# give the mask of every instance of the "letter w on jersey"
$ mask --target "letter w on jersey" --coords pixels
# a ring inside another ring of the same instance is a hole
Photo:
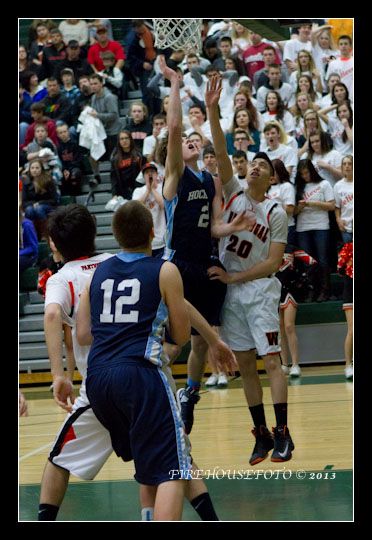
[[[267,339],[270,346],[274,345],[278,345],[278,332],[266,332]]]

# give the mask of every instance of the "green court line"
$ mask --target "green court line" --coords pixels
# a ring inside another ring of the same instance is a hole
[[[251,478],[246,471],[241,478],[238,471],[230,472],[218,470],[205,481],[220,520],[225,521],[353,521],[353,471],[346,470],[299,471],[288,466],[273,468],[273,475],[266,471],[266,478],[250,469]],[[126,481],[110,481],[70,483],[58,516],[58,521],[140,521],[139,491],[138,484],[132,480]],[[19,521],[36,521],[40,489],[40,485],[24,485],[19,487]],[[183,521],[201,521],[189,503],[184,501]],[[306,478],[301,478],[295,474],[299,473]],[[277,473],[284,469],[285,473]]]

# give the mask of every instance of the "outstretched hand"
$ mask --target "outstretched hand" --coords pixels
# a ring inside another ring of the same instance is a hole
[[[59,376],[54,379],[53,384],[53,392],[54,398],[57,404],[63,409],[70,413],[72,412],[72,405],[75,400],[74,390],[72,382],[64,376]],[[70,400],[71,406],[68,401],[68,400]]]
[[[207,89],[205,95],[205,102],[207,109],[213,106],[218,105],[219,99],[222,89],[222,78],[217,75],[214,75],[208,80],[207,85]]]
[[[211,362],[217,367],[218,371],[223,371],[227,375],[229,374],[234,375],[236,370],[238,366],[235,356],[231,349],[220,339],[213,345],[214,346],[210,345],[208,350],[211,357]]]
[[[166,64],[165,56],[163,55],[159,55],[158,58],[158,65],[163,77],[170,81],[170,82],[176,78],[177,80],[177,73]]]
[[[230,224],[234,232],[239,232],[245,230],[252,231],[256,223],[256,217],[254,213],[250,212],[247,215],[247,210],[243,210],[232,220]]]

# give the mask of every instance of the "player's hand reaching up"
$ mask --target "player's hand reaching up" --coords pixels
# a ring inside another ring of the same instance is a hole
[[[158,65],[160,70],[163,75],[163,77],[170,81],[177,79],[177,73],[166,64],[165,56],[163,55],[159,55],[158,58]]]
[[[219,75],[214,75],[208,80],[207,85],[207,89],[205,95],[205,102],[207,109],[218,105],[219,100],[222,89],[222,79]]]

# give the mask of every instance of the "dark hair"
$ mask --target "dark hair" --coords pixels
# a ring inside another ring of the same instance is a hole
[[[255,130],[259,129],[259,121],[258,112],[251,100],[247,91],[241,89],[237,89],[239,90],[235,93],[234,100],[234,104],[235,106],[235,102],[236,96],[240,94],[244,96],[246,100],[246,104],[244,108],[248,110],[250,119],[249,128]],[[251,82],[249,81],[242,81],[246,83]]]
[[[261,151],[256,153],[252,160],[252,162],[256,159],[258,158],[263,159],[268,163],[271,169],[272,176],[274,176],[274,168],[270,159],[266,153]]]
[[[352,109],[350,100],[346,99],[348,100],[346,100],[338,105],[336,111],[337,109],[337,115],[339,118],[339,108],[344,105],[348,108],[350,115],[350,117],[348,121],[351,129],[353,126],[353,109]],[[348,140],[348,137],[345,129],[342,134],[342,139],[344,143]]]
[[[206,155],[216,155],[215,150],[213,146],[214,145],[209,145],[205,147],[203,151],[203,158]]]
[[[305,78],[308,80],[310,86],[309,87],[309,92],[308,92],[311,98],[312,102],[315,102],[317,98],[317,94],[315,89],[314,88],[312,77],[306,74],[301,74],[298,78],[296,92],[295,90],[295,95],[302,91],[299,86],[299,83],[300,79]]]
[[[97,79],[102,83],[103,83],[103,79],[102,76],[97,73],[96,73],[89,75],[89,80],[93,79]]]
[[[153,227],[153,219],[150,210],[141,202],[135,200],[131,200],[118,208],[114,214],[112,222],[112,227],[113,233],[120,247],[124,249],[126,248],[133,249],[148,246],[151,230]]]
[[[302,172],[304,169],[308,169],[310,174],[312,184],[313,183],[320,183],[323,179],[318,173],[315,168],[311,160],[312,159],[301,159],[298,163],[297,171],[294,184],[296,188],[296,204],[303,198],[304,189],[306,183],[302,176]]]
[[[331,151],[332,149],[332,145],[330,141],[329,137],[326,132],[319,130],[314,130],[309,133],[308,140],[308,144],[309,148],[308,153],[309,157],[312,159],[314,152],[314,150],[311,143],[311,137],[316,136],[314,135],[319,135],[320,139],[321,147],[323,153],[325,154]]]
[[[199,109],[205,117],[206,119],[206,109],[202,106],[204,105],[198,104],[192,104],[189,108],[189,112],[193,109]]]
[[[116,147],[112,154],[112,161],[115,166],[119,167],[124,158],[124,152],[120,144],[120,134],[124,133],[129,136],[130,144],[129,152],[132,160],[136,162],[139,158],[139,154],[136,147],[134,140],[130,131],[123,129],[119,131],[117,138],[117,142]]]
[[[290,176],[282,160],[278,159],[274,159],[273,158],[272,163],[274,170],[277,174],[280,183],[289,182],[290,182]]]
[[[90,256],[94,254],[95,250],[96,223],[94,217],[85,206],[73,203],[65,206],[60,206],[50,213],[48,217],[48,232],[54,243],[57,249],[62,255],[65,261],[70,261],[83,256]]]
[[[246,152],[245,152],[241,150],[237,150],[232,154],[232,158],[238,159],[243,158],[246,160],[247,160],[247,156]]]
[[[56,83],[60,84],[60,82],[56,77],[50,76],[52,77],[47,78],[47,83],[50,82],[58,82]]]
[[[133,28],[139,27],[145,24],[145,20],[143,19],[132,19],[132,27],[135,27]]]
[[[246,140],[249,140],[249,136],[248,132],[240,128],[238,128],[234,130],[233,135],[233,139],[234,141],[236,139],[236,135],[240,134],[244,134]]]
[[[246,72],[245,71],[243,63],[240,58],[235,55],[229,55],[225,60],[229,59],[230,60],[234,63],[235,67],[236,70],[239,76],[244,76]]]
[[[45,114],[46,110],[46,105],[43,103],[39,101],[38,102],[32,103],[30,107],[30,111],[38,112],[44,114]]]
[[[275,113],[277,118],[280,120],[283,120],[284,113],[286,109],[285,105],[282,99],[280,93],[274,90],[269,90],[266,95],[265,98],[265,106],[267,111],[269,111],[269,109],[267,105],[267,98],[269,94],[273,93],[276,95],[277,99],[277,105]]]
[[[345,100],[349,100],[349,91],[345,84],[340,81],[340,82],[335,83],[331,91],[332,104],[336,104],[337,102],[337,101],[334,94],[335,88],[336,87],[340,87],[340,86],[344,88],[346,92],[345,95]]]
[[[34,72],[36,71],[29,70],[25,70],[21,73],[20,74],[20,81],[22,88],[24,88],[28,93],[30,90],[30,81],[33,76],[38,75]]]
[[[339,36],[337,40],[337,42],[338,44],[341,39],[347,39],[349,42],[351,46],[352,44],[352,40],[350,36],[345,34],[340,36]]]

